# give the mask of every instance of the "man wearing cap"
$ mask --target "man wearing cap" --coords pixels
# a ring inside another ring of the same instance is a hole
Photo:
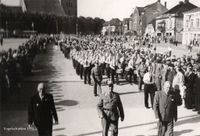
[[[38,91],[31,99],[28,110],[28,121],[29,127],[32,127],[33,123],[35,125],[38,131],[39,136],[52,136],[52,131],[53,119],[54,117],[55,123],[56,124],[58,124],[58,118],[54,103],[53,96],[50,94],[45,92],[45,87],[44,83],[39,83],[37,89]]]
[[[102,77],[102,73],[100,72],[102,72],[99,66],[99,62],[98,61],[94,64],[96,65],[92,68],[91,72],[94,82],[94,92],[93,92],[95,97],[96,95],[97,97],[98,93],[100,94],[102,92],[98,92],[96,91],[101,91],[101,85]]]
[[[143,81],[144,74],[147,72],[147,66],[145,65],[145,61],[143,58],[142,61],[138,68],[137,72],[139,79],[138,87],[140,92],[142,89],[142,85],[144,84]]]
[[[124,119],[124,112],[122,102],[121,102],[119,94],[113,91],[113,88],[114,86],[112,81],[108,81],[108,85],[109,89],[105,90],[100,97],[99,101],[97,105],[97,108],[99,116],[101,119],[103,130],[102,136],[108,136],[108,131],[110,126],[111,128],[111,136],[118,136],[118,121],[120,116],[122,122]]]

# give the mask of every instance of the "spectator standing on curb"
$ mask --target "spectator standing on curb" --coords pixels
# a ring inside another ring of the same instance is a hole
[[[178,104],[177,103],[177,99],[175,94],[173,90],[172,92],[171,86],[169,81],[166,81],[164,84],[164,86],[163,91],[157,91],[154,98],[154,111],[155,115],[158,120],[158,136],[173,136],[174,134],[173,130],[174,124],[174,120],[177,121],[177,108]]]
[[[58,118],[54,102],[53,97],[52,95],[45,92],[45,84],[43,83],[39,83],[37,88],[38,92],[31,98],[31,101],[29,105],[28,112],[28,123],[30,128],[31,126],[32,128],[33,122],[36,127],[38,131],[39,136],[52,136],[52,133],[53,117],[55,121],[55,124],[58,124]]]

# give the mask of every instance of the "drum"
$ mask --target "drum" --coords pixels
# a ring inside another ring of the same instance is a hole
[[[125,70],[127,73],[131,70],[130,69],[129,67],[126,67]]]
[[[121,69],[117,69],[116,72],[118,74],[122,74],[123,70],[124,69],[119,68]]]

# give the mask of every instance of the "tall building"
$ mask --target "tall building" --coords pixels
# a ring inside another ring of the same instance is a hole
[[[151,4],[144,7],[135,7],[134,11],[133,12],[130,17],[132,20],[132,24],[131,28],[132,32],[136,35],[141,36],[145,33],[146,26],[153,20],[158,16],[167,11],[166,4],[165,2],[165,6],[161,4],[160,0],[156,1],[156,2]]]
[[[77,0],[60,0],[62,6],[66,15],[71,16],[77,16]]]
[[[24,12],[32,13],[47,14],[51,14],[59,16],[70,16],[77,17],[77,0],[20,0],[20,4],[19,6],[22,10]],[[10,6],[5,6],[8,7],[13,8]]]

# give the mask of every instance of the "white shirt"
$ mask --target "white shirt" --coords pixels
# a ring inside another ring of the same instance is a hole
[[[144,74],[143,80],[145,84],[153,84],[153,79],[151,82],[150,79],[152,76],[153,75],[149,72],[148,72]]]

